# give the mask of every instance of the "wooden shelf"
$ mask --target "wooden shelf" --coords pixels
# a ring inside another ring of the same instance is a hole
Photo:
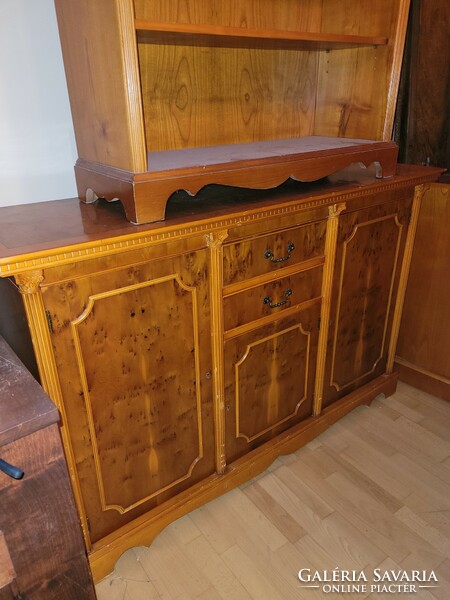
[[[286,31],[274,29],[256,29],[208,25],[169,23],[163,23],[144,20],[135,20],[135,26],[139,42],[194,45],[225,46],[275,47],[298,48],[305,45],[311,48],[329,49],[334,48],[346,48],[354,46],[379,46],[386,45],[388,41],[387,37],[308,32]]]
[[[148,172],[152,174],[181,169],[185,170],[190,168],[206,170],[219,167],[226,169],[230,166],[244,161],[246,165],[277,161],[281,160],[285,161],[303,159],[314,157],[323,159],[337,155],[353,155],[359,151],[366,151],[380,146],[383,142],[371,140],[323,136],[306,136],[304,137],[245,143],[162,151],[148,152]],[[391,143],[386,144],[391,147]]]

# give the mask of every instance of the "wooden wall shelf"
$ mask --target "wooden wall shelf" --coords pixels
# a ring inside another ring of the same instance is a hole
[[[381,36],[375,36],[355,35],[315,32],[286,31],[274,29],[252,29],[240,27],[234,27],[207,25],[199,25],[187,23],[163,23],[144,20],[135,20],[138,42],[204,45],[221,45],[237,47],[248,46],[252,47],[285,48],[299,48],[308,46],[312,49],[348,48],[354,46],[381,46],[388,44],[388,38]]]

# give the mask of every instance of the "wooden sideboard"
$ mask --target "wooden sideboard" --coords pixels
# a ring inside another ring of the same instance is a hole
[[[58,425],[59,417],[57,409],[0,335],[0,458],[7,463],[6,471],[13,467],[14,478],[0,470],[0,569],[6,569],[7,578],[4,572],[0,573],[0,598],[21,598],[28,600],[92,600],[96,598],[64,456]]]
[[[269,192],[212,187],[193,200],[178,192],[168,205],[166,222],[135,226],[126,222],[120,204],[85,205],[74,199],[0,209],[0,273],[22,297],[42,383],[60,410],[65,451],[94,577],[98,579],[110,572],[121,553],[130,546],[148,543],[171,521],[261,472],[280,454],[290,453],[319,434],[354,407],[395,391],[397,376],[392,368],[418,213],[425,187],[442,172],[437,169],[404,166],[390,179],[376,179],[364,168],[311,184],[292,182]]]

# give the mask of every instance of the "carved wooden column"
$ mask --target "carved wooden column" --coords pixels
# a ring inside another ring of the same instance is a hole
[[[82,498],[77,474],[73,467],[75,459],[66,425],[67,421],[52,345],[49,326],[40,287],[45,278],[42,270],[32,270],[15,275],[15,279],[23,300],[42,386],[60,411],[61,417],[60,431],[64,444],[65,453],[71,455],[71,460],[67,461],[75,499],[78,507],[82,507]],[[86,544],[89,546],[88,526],[86,521],[82,518],[81,523]],[[84,515],[84,510],[80,510],[80,514]]]
[[[331,297],[336,249],[339,221],[339,216],[346,207],[346,203],[341,203],[330,206],[327,227],[325,245],[325,261],[323,273],[322,288],[322,296],[321,315],[315,383],[315,389],[313,413],[315,416],[320,414],[322,404],[324,381],[324,375],[327,347]]]
[[[222,294],[223,272],[223,242],[228,236],[228,229],[206,235],[208,246],[210,250],[210,267],[211,321],[213,325],[211,334],[212,342],[213,378],[215,434],[216,469],[218,473],[224,473],[226,466],[225,443],[225,415],[223,353],[223,301]]]

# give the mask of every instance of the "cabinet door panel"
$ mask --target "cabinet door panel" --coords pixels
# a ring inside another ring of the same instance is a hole
[[[197,308],[194,288],[187,288],[174,276],[113,290],[107,293],[90,296],[89,305],[80,317],[71,322],[88,415],[95,462],[104,508],[116,507],[120,511],[126,511],[165,489],[189,477],[196,463],[203,457],[200,396],[195,382],[199,379],[197,355],[192,361],[192,353],[197,345],[195,325]],[[177,355],[172,351],[176,339]],[[181,359],[184,368],[179,369]]]
[[[336,258],[329,336],[324,401],[325,405],[351,391],[356,387],[383,373],[385,369],[390,329],[397,290],[399,271],[403,254],[411,201],[404,201],[342,215]]]
[[[245,453],[301,420],[312,414],[314,376],[317,348],[319,304],[294,316],[226,341],[225,346],[225,384],[227,457],[228,462]]]
[[[59,368],[63,398],[84,500],[94,540],[214,471],[214,462],[210,382],[201,383],[201,371],[210,370],[206,273],[206,255],[186,257],[146,264],[129,269],[89,276],[44,289],[44,298],[54,324],[53,341]]]

